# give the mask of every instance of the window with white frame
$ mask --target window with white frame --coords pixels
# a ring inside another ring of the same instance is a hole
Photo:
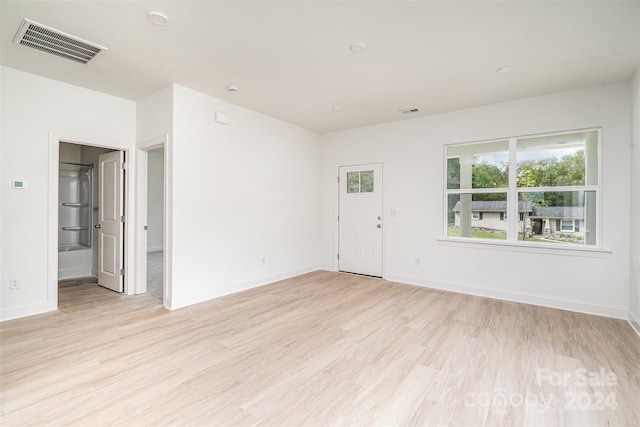
[[[496,141],[449,145],[445,147],[446,177],[445,202],[445,214],[446,238],[465,239],[496,239],[527,244],[574,245],[599,246],[598,219],[600,192],[600,146],[601,132],[598,128],[552,134],[515,137]],[[481,225],[471,223],[481,218],[484,213],[484,220]]]
[[[569,220],[563,219],[559,222],[561,222],[561,231],[575,232],[574,220]]]

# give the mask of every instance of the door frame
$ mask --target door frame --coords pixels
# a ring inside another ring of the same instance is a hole
[[[386,231],[388,223],[386,213],[385,183],[384,162],[381,160],[368,160],[364,161],[356,161],[336,162],[334,165],[334,214],[333,218],[334,230],[333,268],[333,271],[339,272],[339,262],[338,258],[339,248],[339,223],[338,218],[340,210],[340,187],[339,183],[340,169],[342,167],[356,166],[376,163],[381,165],[383,171],[382,182],[382,210],[383,214],[382,241],[382,275],[381,279],[385,279],[387,274]]]
[[[123,237],[125,254],[124,263],[125,274],[124,279],[124,294],[129,295],[133,294],[135,283],[135,242],[133,238],[134,223],[133,219],[135,198],[133,174],[135,170],[135,151],[130,149],[131,144],[83,135],[60,133],[49,131],[49,152],[48,161],[49,169],[48,190],[47,259],[47,305],[48,311],[58,310],[58,203],[59,143],[62,142],[79,145],[84,145],[123,151],[128,167],[124,183],[125,199],[124,214],[126,218]]]
[[[138,195],[136,202],[136,213],[137,217],[136,238],[137,286],[136,284],[135,294],[145,293],[147,289],[147,234],[143,227],[147,224],[148,163],[148,151],[163,147],[164,161],[164,174],[163,181],[164,201],[163,205],[164,217],[163,242],[164,251],[163,262],[163,305],[167,310],[171,308],[172,285],[171,278],[172,240],[171,236],[172,224],[172,215],[171,204],[172,194],[170,185],[171,181],[170,176],[171,166],[169,134],[136,144],[136,184]]]

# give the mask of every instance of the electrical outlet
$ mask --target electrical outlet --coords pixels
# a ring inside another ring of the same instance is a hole
[[[18,279],[10,278],[10,289],[19,289],[20,287],[20,285]]]
[[[416,266],[419,266],[420,264],[420,258],[415,258],[414,262]]]

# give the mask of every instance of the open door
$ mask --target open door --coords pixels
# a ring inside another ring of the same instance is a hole
[[[99,162],[100,177],[98,187],[99,198],[98,213],[98,222],[95,226],[98,230],[98,281],[99,285],[117,292],[123,292],[124,273],[123,266],[123,244],[124,218],[123,187],[124,183],[123,174],[124,154],[121,150],[100,155]]]
[[[339,250],[338,257],[339,271],[381,277],[382,276],[382,163],[339,167]]]

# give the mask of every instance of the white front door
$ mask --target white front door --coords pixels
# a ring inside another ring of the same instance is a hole
[[[382,277],[382,163],[339,167],[339,250],[338,259],[339,271]]]
[[[98,230],[98,284],[102,286],[117,292],[123,292],[123,282],[124,276],[120,273],[123,266],[123,223],[121,219],[124,211],[123,200],[123,169],[124,153],[120,151],[107,153],[99,156],[99,171],[100,175],[98,189],[99,196],[98,213],[98,222],[95,226]]]

